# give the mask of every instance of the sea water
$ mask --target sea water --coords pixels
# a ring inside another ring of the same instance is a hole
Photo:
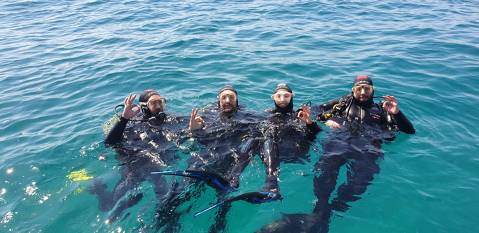
[[[111,190],[120,177],[114,150],[104,147],[102,126],[113,114],[113,109],[127,95],[152,87],[166,97],[168,112],[187,116],[192,109],[215,101],[218,89],[225,84],[233,84],[239,90],[239,103],[256,112],[272,107],[271,94],[278,82],[287,82],[295,92],[295,106],[310,101],[317,104],[349,93],[353,79],[358,74],[369,74],[374,80],[376,95],[395,95],[400,107],[417,129],[416,135],[399,135],[396,140],[383,146],[385,157],[379,163],[381,169],[360,200],[352,203],[349,212],[332,214],[329,232],[479,232],[476,221],[479,214],[479,128],[477,123],[479,112],[479,10],[477,1],[145,1],[62,0],[6,1],[0,4],[0,232],[135,232],[154,223],[156,198],[150,182],[145,182],[135,192],[144,192],[144,197],[138,204],[127,210],[120,220],[112,223],[105,222],[110,213],[99,211],[97,198],[88,192],[93,177],[103,180]],[[239,202],[233,204],[227,216],[226,232],[253,232],[281,217],[282,213],[310,213],[314,205],[312,166],[321,156],[321,142],[332,132],[321,125],[324,130],[315,143],[318,150],[311,150],[311,162],[282,165],[280,180],[284,200],[260,205]],[[214,210],[194,219],[191,214],[216,202],[214,191],[208,189],[180,218],[181,232],[207,232],[214,219]],[[241,191],[257,191],[261,186],[265,170],[257,157],[242,175]],[[83,171],[85,180],[66,177],[71,173]],[[339,181],[344,181],[344,168]]]

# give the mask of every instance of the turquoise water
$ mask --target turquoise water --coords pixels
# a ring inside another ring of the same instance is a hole
[[[477,1],[166,1],[45,1],[1,1],[0,9],[0,232],[137,232],[141,225],[153,223],[155,197],[150,183],[144,182],[140,190],[146,195],[141,202],[128,210],[130,214],[121,221],[105,224],[108,213],[99,212],[97,198],[85,191],[91,181],[74,182],[65,177],[71,172],[86,169],[90,175],[104,179],[111,188],[120,177],[113,151],[103,146],[102,124],[111,117],[113,108],[129,93],[155,88],[168,97],[168,111],[186,115],[194,106],[201,106],[215,100],[216,92],[223,84],[232,83],[239,89],[240,103],[259,111],[272,106],[270,95],[276,83],[283,81],[289,82],[296,94],[296,104],[308,101],[319,103],[347,93],[355,74],[364,73],[373,75],[378,95],[391,94],[398,97],[400,107],[415,125],[418,134],[412,136],[402,135],[394,142],[384,146],[385,158],[380,164],[381,170],[360,200],[353,203],[349,212],[333,215],[329,232],[479,232],[476,222],[479,215],[479,128],[477,124],[479,93],[479,10]],[[252,232],[281,217],[281,213],[310,213],[314,203],[311,170],[321,153],[312,151],[312,160],[310,164],[281,166],[281,185],[285,200],[261,205],[235,203],[228,214],[227,232]],[[242,191],[252,191],[261,186],[264,171],[260,162],[256,159],[242,175]],[[194,219],[189,213],[181,219],[182,232],[206,232],[213,221],[213,212]],[[192,211],[204,208],[216,200],[211,189],[195,203]],[[317,144],[327,136],[326,132],[320,136]]]

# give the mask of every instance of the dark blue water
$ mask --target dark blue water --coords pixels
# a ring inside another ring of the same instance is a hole
[[[146,195],[139,204],[129,209],[130,216],[111,224],[104,223],[109,213],[99,212],[97,199],[86,191],[91,181],[73,181],[65,176],[83,169],[91,176],[104,179],[111,188],[120,177],[114,152],[103,146],[102,124],[112,116],[114,107],[129,93],[138,93],[147,88],[155,88],[168,98],[168,110],[181,115],[215,100],[217,90],[226,83],[233,83],[238,89],[240,103],[258,112],[273,105],[270,96],[277,82],[288,82],[295,92],[296,103],[309,101],[320,103],[347,93],[356,74],[372,74],[378,95],[392,94],[398,98],[400,107],[416,126],[417,134],[413,136],[400,135],[394,143],[383,146],[385,157],[380,163],[381,170],[360,200],[353,203],[349,212],[333,215],[330,232],[479,232],[476,222],[479,215],[479,128],[477,124],[479,93],[479,2],[475,1],[137,1],[45,1],[1,1],[0,9],[0,232],[136,232],[140,225],[153,223],[155,197],[150,183],[145,182],[140,189]],[[281,217],[281,213],[309,213],[314,205],[311,170],[321,153],[312,153],[311,164],[281,166],[281,185],[285,200],[261,205],[234,203],[228,215],[227,232],[252,232]],[[261,186],[264,170],[257,159],[242,175],[242,191],[252,191]],[[214,217],[214,212],[195,219],[186,212],[181,219],[183,232],[206,232]],[[204,208],[215,201],[214,192],[210,190],[193,206],[193,210]],[[318,141],[318,145],[327,136],[325,132]],[[107,157],[106,161],[98,159],[101,154]]]

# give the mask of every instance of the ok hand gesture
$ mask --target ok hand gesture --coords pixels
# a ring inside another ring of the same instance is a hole
[[[189,129],[190,131],[199,129],[203,127],[205,123],[201,116],[198,115],[198,109],[193,109],[191,113],[191,115],[189,125]]]
[[[311,119],[310,120],[311,111],[309,107],[304,105],[303,105],[297,115],[298,118],[302,121],[309,125],[313,123]]]
[[[384,101],[382,105],[383,109],[385,109],[388,113],[392,114],[396,114],[400,111],[399,110],[397,102],[397,99],[393,96],[385,96],[383,97]]]
[[[122,115],[123,118],[130,119],[138,114],[139,110],[139,108],[132,102],[135,100],[136,96],[137,95],[131,94],[124,99],[124,109]]]

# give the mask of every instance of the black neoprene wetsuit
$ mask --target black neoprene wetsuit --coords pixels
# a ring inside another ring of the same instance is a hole
[[[348,173],[348,182],[338,188],[338,196],[333,202],[335,209],[341,210],[345,210],[349,207],[345,203],[359,199],[359,195],[366,191],[366,187],[373,180],[373,175],[379,172],[379,167],[376,162],[378,158],[382,157],[381,143],[385,140],[393,140],[395,131],[399,130],[409,134],[415,133],[415,129],[405,115],[400,111],[395,115],[387,113],[382,107],[382,104],[375,104],[372,99],[364,103],[357,101],[351,94],[319,106],[320,113],[331,111],[332,119],[343,125],[342,129],[336,130],[335,134],[323,143],[323,154],[314,168],[321,174],[315,177],[315,192],[320,204],[326,205],[328,199],[336,184],[336,179],[340,168],[343,164],[348,163],[350,170]]]
[[[319,120],[327,120],[323,118],[324,113],[331,113],[334,118],[344,122],[346,120],[350,122],[363,123],[370,123],[392,130],[396,129],[408,134],[414,134],[415,130],[413,126],[403,113],[400,111],[396,114],[389,114],[383,109],[381,104],[374,103],[372,98],[368,101],[364,103],[358,101],[350,94],[317,106],[313,107],[313,112],[318,113]]]
[[[293,163],[303,163],[309,160],[309,151],[311,144],[315,139],[317,133],[321,130],[315,121],[306,125],[298,119],[295,111],[273,111],[269,119],[260,127],[264,137],[264,142],[261,148],[261,153],[262,159],[266,167],[266,179],[263,188],[263,190],[267,191],[276,189],[279,190],[278,181],[280,162]]]
[[[205,128],[191,131],[191,137],[199,144],[200,148],[191,155],[187,162],[188,169],[193,170],[197,170],[215,173],[220,176],[231,182],[233,186],[238,183],[239,177],[245,166],[256,149],[257,145],[255,138],[257,124],[262,118],[253,112],[245,110],[241,107],[230,113],[224,113],[214,104],[208,106],[201,112],[201,116],[205,122]],[[184,182],[176,188],[176,193],[182,193],[182,195],[177,195],[169,201],[167,206],[158,210],[157,216],[159,217],[159,227],[167,226],[167,229],[174,232],[179,231],[179,227],[178,223],[179,213],[176,213],[176,208],[194,197],[200,196],[204,189],[203,183],[190,191],[183,192],[183,189],[193,180],[186,178]],[[226,225],[225,216],[228,210],[228,204],[218,210],[215,219],[215,224],[210,228],[210,232],[222,231]],[[219,198],[224,194],[219,189],[217,193]]]
[[[241,162],[255,150],[256,143],[252,142],[257,134],[256,126],[262,118],[254,113],[241,108],[231,113],[223,113],[217,108],[213,107],[205,110],[202,117],[206,122],[206,128],[192,131],[192,137],[196,139],[200,144],[204,146],[206,150],[201,153],[195,154],[188,162],[190,169],[197,169],[208,170],[226,178],[232,178],[231,170],[237,162]]]
[[[281,219],[263,227],[259,232],[266,233],[273,232],[277,233],[290,232],[305,232],[310,233],[317,232],[326,233],[329,229],[329,223],[332,211],[346,211],[349,207],[348,203],[360,199],[360,195],[364,193],[368,185],[372,182],[374,175],[379,172],[378,160],[384,156],[380,146],[384,140],[392,140],[398,130],[410,134],[415,133],[415,129],[402,112],[389,116],[382,108],[382,104],[376,104],[371,100],[365,103],[358,103],[350,94],[341,98],[333,100],[321,105],[312,108],[318,113],[321,120],[332,119],[340,124],[341,128],[333,130],[328,138],[323,144],[323,154],[315,165],[314,192],[317,199],[312,214],[286,214]],[[329,201],[331,195],[335,187],[340,168],[347,163],[347,181],[338,187],[336,197]]]
[[[166,195],[170,187],[162,177],[151,175],[151,172],[160,171],[174,164],[178,161],[178,157],[176,153],[178,134],[179,130],[185,127],[184,119],[168,116],[160,122],[150,119],[132,121],[122,118],[116,122],[108,133],[105,139],[105,144],[113,147],[117,153],[116,157],[120,165],[120,171],[121,177],[111,192],[107,191],[107,187],[98,178],[89,192],[98,195],[100,210],[104,211],[108,211],[116,206],[109,220],[114,220],[119,217],[125,209],[137,203],[143,195],[142,193],[137,194],[131,198],[116,204],[119,201],[124,199],[125,194],[138,187],[145,180],[152,182],[158,201]]]

